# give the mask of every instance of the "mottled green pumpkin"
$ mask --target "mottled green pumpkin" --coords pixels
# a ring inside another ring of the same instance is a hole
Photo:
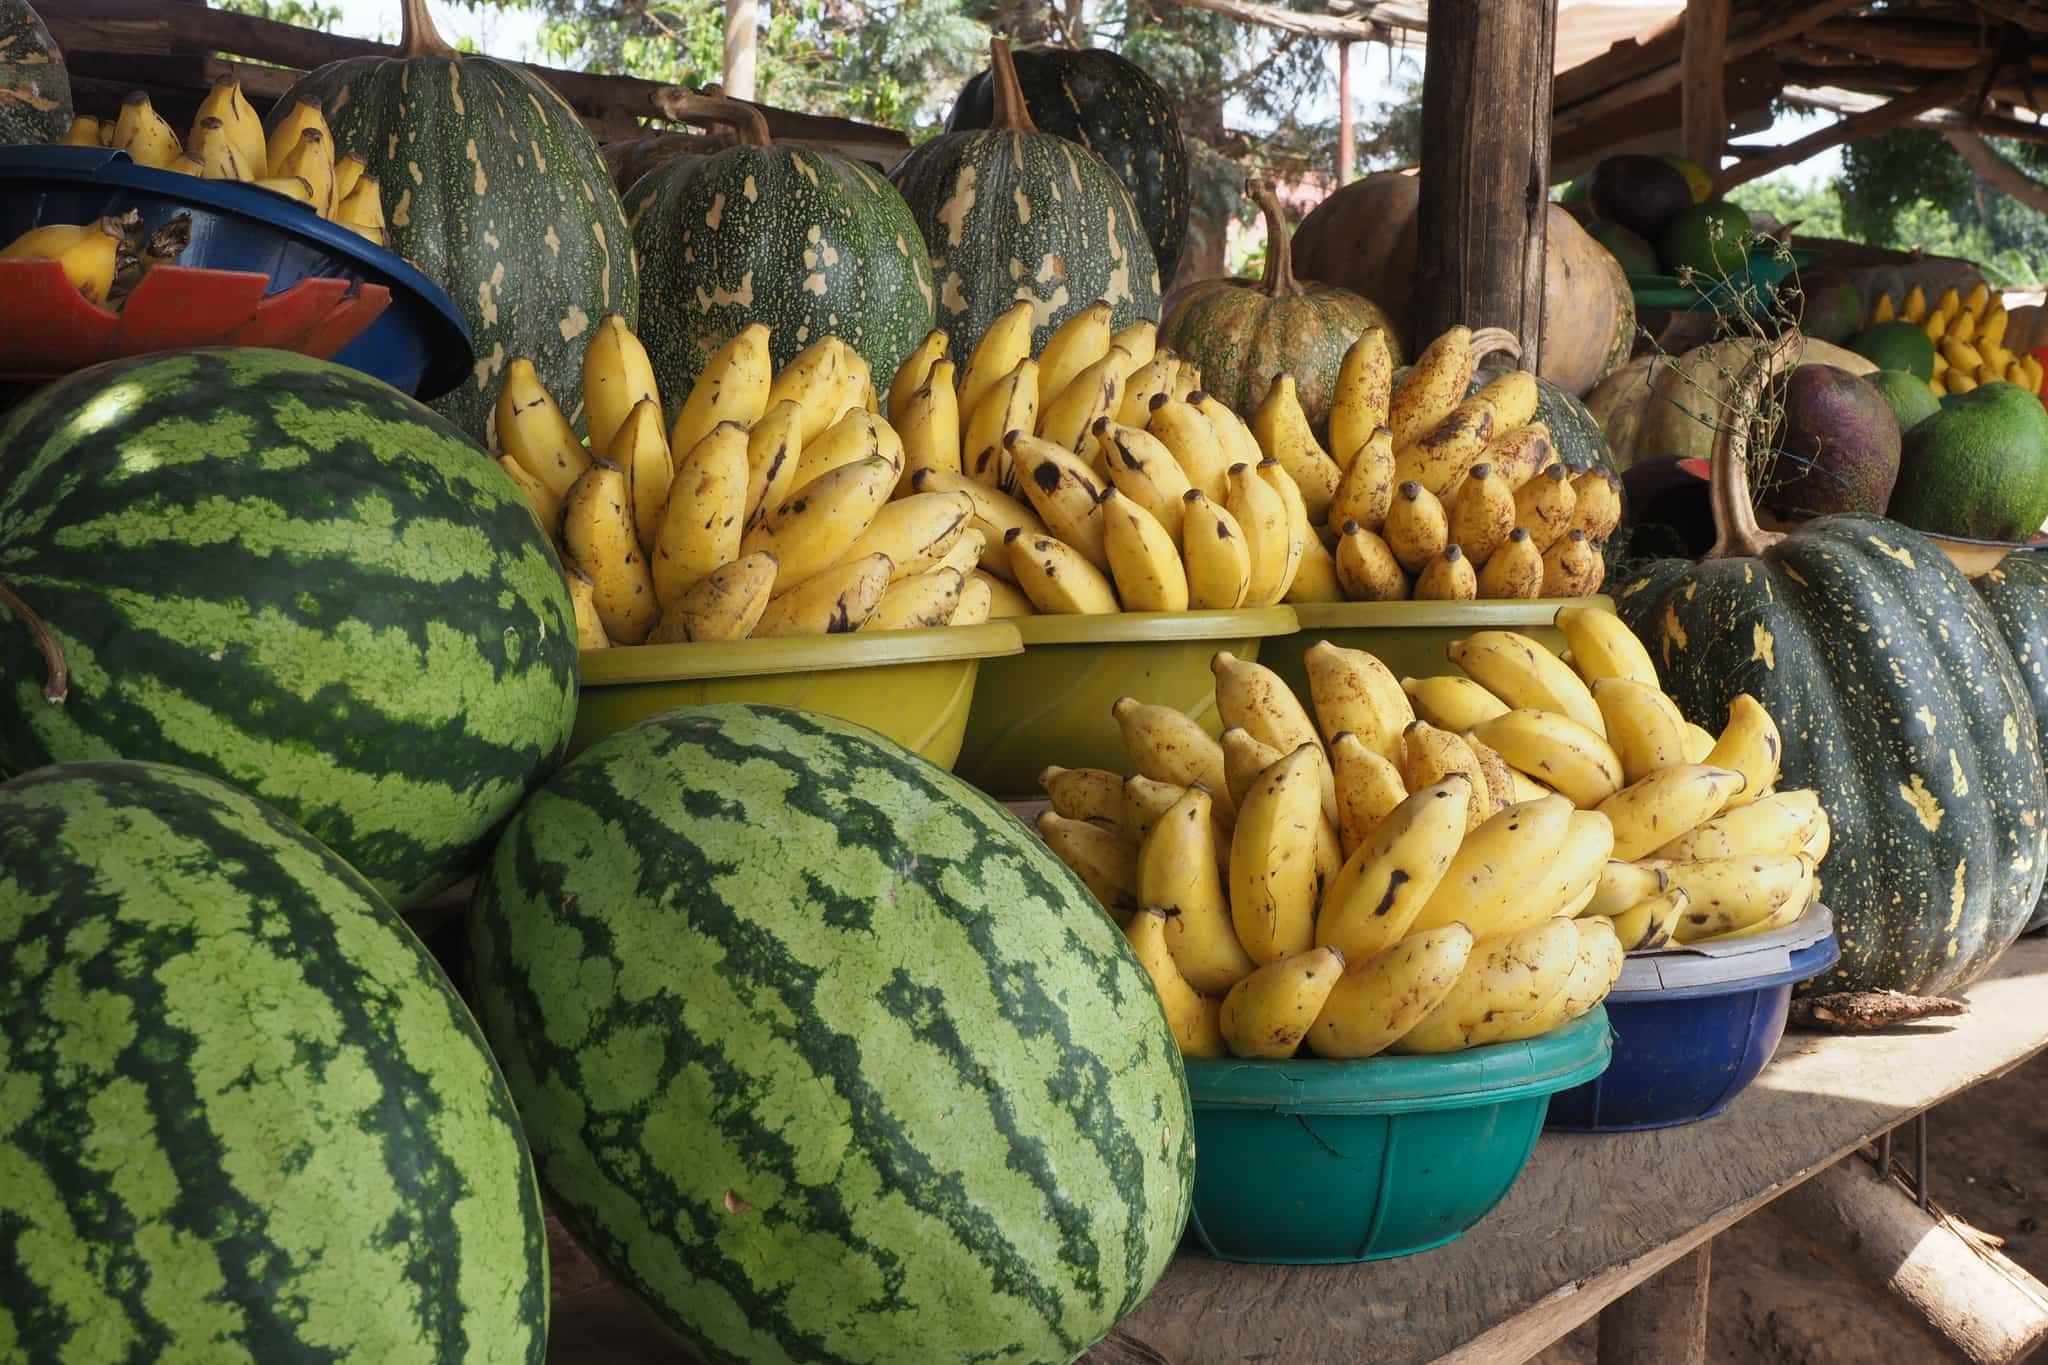
[[[2044,746],[2048,746],[2048,552],[2024,551],[2011,554],[1993,570],[1973,580],[1973,585],[1986,604],[2014,658],[2029,698]],[[2048,923],[2048,887],[2026,926],[2029,931]]]
[[[927,242],[937,294],[937,327],[948,334],[955,355],[967,356],[991,322],[1022,299],[1034,309],[1033,353],[1041,349],[1061,323],[1100,300],[1110,303],[1115,328],[1160,317],[1160,274],[1148,235],[1128,190],[1101,158],[1077,144],[1037,129],[1025,106],[1006,42],[991,42],[997,113],[989,130],[944,133],[910,152],[890,173]]]
[[[1342,358],[1362,333],[1375,326],[1386,331],[1395,366],[1402,363],[1402,342],[1386,313],[1366,297],[1353,291],[1296,279],[1286,216],[1274,192],[1262,181],[1252,181],[1246,191],[1263,211],[1267,232],[1266,266],[1260,280],[1217,279],[1198,282],[1179,291],[1163,324],[1158,342],[1199,367],[1204,389],[1247,418],[1262,401],[1277,374],[1293,375],[1302,407],[1318,436],[1324,435]]]
[[[885,388],[890,375],[933,327],[935,302],[929,259],[916,223],[899,193],[877,171],[853,159],[809,148],[773,145],[759,111],[733,101],[694,96],[668,97],[663,107],[673,114],[731,123],[740,143],[709,156],[674,158],[654,168],[626,193],[624,205],[640,267],[643,321],[640,332],[672,416],[714,352],[753,322],[769,325],[772,360],[778,369],[821,336],[835,334],[857,349]]]
[[[68,76],[60,51],[36,11],[24,0],[0,0],[0,144],[48,143],[60,140],[73,120],[73,104]]]
[[[302,100],[320,105],[334,133],[337,151],[359,155],[379,182],[394,249],[448,292],[469,325],[476,357],[472,377],[431,405],[477,440],[491,444],[496,400],[503,369],[514,357],[527,357],[572,422],[582,429],[581,359],[596,321],[613,312],[638,325],[638,281],[630,237],[616,194],[593,139],[573,109],[531,71],[512,63],[457,53],[436,34],[422,0],[405,0],[403,34],[397,56],[349,58],[310,71],[279,99],[270,116],[273,125]]]

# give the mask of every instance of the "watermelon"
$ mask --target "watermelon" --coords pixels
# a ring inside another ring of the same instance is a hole
[[[477,887],[466,924],[479,1016],[519,1104],[545,1189],[580,1242],[705,1358],[715,1362],[1071,1361],[1139,1303],[1169,1263],[1188,1213],[1192,1188],[1191,1113],[1180,1058],[1155,992],[1116,928],[1079,881],[998,804],[878,734],[831,718],[783,708],[724,703],[663,713],[603,739],[556,774],[513,819]]]
[[[465,1006],[401,920],[360,876],[276,810],[215,779],[169,765],[113,761],[50,766],[0,785],[0,1358],[33,1361],[280,1361],[541,1362],[548,1329],[546,1239],[534,1170],[508,1092]]]
[[[0,598],[0,777],[54,762],[118,756],[194,767],[251,789],[328,844],[403,909],[472,871],[497,827],[564,755],[577,705],[575,620],[559,560],[520,490],[493,461],[430,410],[382,383],[329,362],[259,348],[169,352],[98,366],[36,392],[0,425],[0,582],[46,623],[70,671],[68,699],[53,705],[23,609]]]

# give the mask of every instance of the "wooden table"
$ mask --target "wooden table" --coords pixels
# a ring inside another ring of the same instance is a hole
[[[1974,1084],[2003,1074],[2048,1046],[2048,936],[2020,941],[1968,994],[1970,1013],[1876,1036],[1788,1035],[1773,1063],[1725,1114],[1706,1122],[1661,1131],[1605,1136],[1545,1135],[1507,1198],[1469,1234],[1438,1250],[1390,1261],[1327,1267],[1247,1267],[1184,1254],[1119,1333],[1175,1365],[1222,1365],[1226,1362],[1447,1361],[1506,1365],[1525,1360],[1655,1275],[1660,1298],[1704,1288],[1704,1258],[1694,1256],[1715,1234],[1865,1144]],[[639,1311],[558,1238],[551,1362],[677,1359]],[[1099,1348],[1089,1359],[1131,1361],[1135,1353]],[[1646,1291],[1616,1311],[1655,1311]]]

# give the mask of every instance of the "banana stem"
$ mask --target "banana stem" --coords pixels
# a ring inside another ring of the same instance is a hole
[[[1764,351],[1753,353],[1738,382],[1731,415],[1717,433],[1711,460],[1710,499],[1717,540],[1704,558],[1755,557],[1784,537],[1784,533],[1764,530],[1757,521],[1749,484],[1747,460],[1751,426],[1772,384],[1788,363],[1799,335],[1789,332]]]
[[[1039,132],[1029,113],[1007,39],[998,36],[991,36],[991,73],[994,107],[991,129],[1022,132]]]
[[[1245,193],[1260,207],[1267,230],[1267,244],[1264,270],[1260,285],[1261,292],[1272,298],[1299,296],[1304,292],[1293,271],[1291,239],[1284,210],[1270,184],[1262,178],[1255,177],[1247,180]]]
[[[765,116],[753,105],[728,98],[707,95],[678,86],[669,86],[657,91],[653,97],[654,106],[664,118],[677,123],[708,124],[732,127],[739,146],[771,146],[772,138]]]
[[[44,657],[46,665],[46,679],[42,693],[48,701],[61,704],[68,698],[68,666],[59,643],[42,618],[4,580],[0,580],[0,602],[21,618]]]
[[[1483,364],[1492,354],[1505,353],[1518,363],[1522,359],[1523,353],[1519,338],[1508,329],[1495,327],[1480,329],[1472,333],[1469,344],[1470,352],[1475,367]]]
[[[425,0],[402,0],[402,26],[398,54],[404,58],[432,57],[456,61],[461,55],[441,37],[433,22]]]

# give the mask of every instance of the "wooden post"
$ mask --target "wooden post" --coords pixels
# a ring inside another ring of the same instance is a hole
[[[725,16],[722,87],[725,97],[752,102],[756,94],[756,57],[758,14],[757,0],[725,0]]]
[[[1727,127],[1724,83],[1730,0],[1688,0],[1683,22],[1681,112],[1684,154],[1711,176],[1719,171]]]
[[[1550,119],[1556,0],[1429,0],[1417,232],[1416,332],[1411,341],[1417,350],[1452,325],[1505,327],[1521,341],[1523,368],[1535,370],[1539,358],[1545,273]]]
[[[1345,39],[1337,44],[1339,99],[1339,132],[1337,182],[1339,189],[1351,181],[1355,168],[1355,131],[1351,93],[1351,42]]]
[[[1634,1365],[1655,1360],[1660,1365],[1705,1365],[1712,1241],[1708,1241],[1604,1308],[1599,1315],[1597,1357],[1599,1365]]]

